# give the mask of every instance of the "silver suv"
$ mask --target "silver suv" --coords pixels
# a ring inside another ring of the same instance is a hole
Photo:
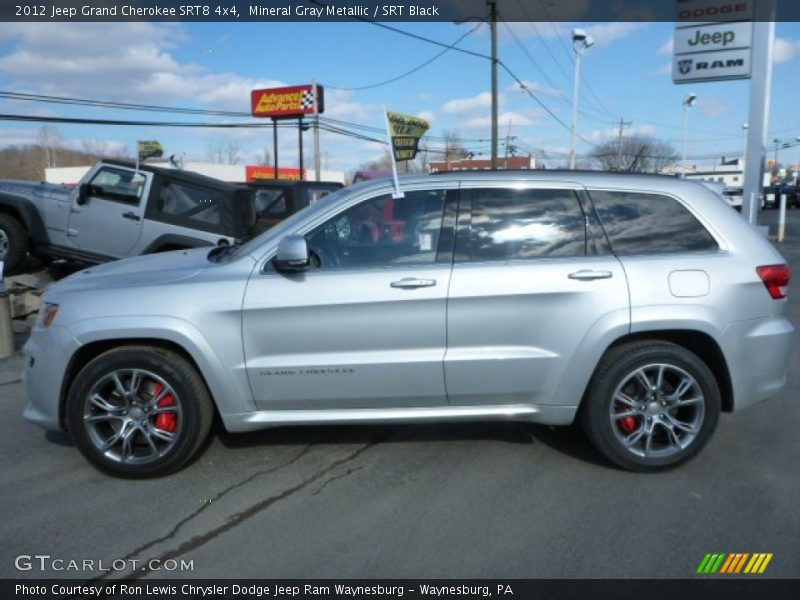
[[[590,440],[610,461],[629,470],[650,471],[677,465],[698,453],[714,431],[720,412],[738,410],[777,394],[784,387],[793,329],[786,318],[788,266],[766,239],[701,184],[662,177],[552,171],[455,173],[402,179],[403,197],[394,197],[389,182],[368,182],[338,191],[243,245],[145,256],[91,268],[55,284],[47,291],[38,324],[26,346],[27,419],[49,429],[67,429],[86,458],[105,471],[126,476],[159,476],[184,466],[207,437],[215,411],[229,432],[298,424],[381,423],[512,419],[554,425],[582,424]]]

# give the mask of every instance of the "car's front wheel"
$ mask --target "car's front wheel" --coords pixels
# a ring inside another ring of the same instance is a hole
[[[701,359],[683,347],[668,342],[646,341],[629,344],[610,350],[601,362],[590,383],[581,413],[582,424],[589,439],[610,461],[624,468],[639,471],[652,471],[672,467],[687,460],[699,452],[714,431],[720,412],[720,393],[714,376]]]
[[[77,446],[87,459],[102,470],[117,475],[131,477],[150,477],[164,475],[179,469],[195,454],[206,438],[210,429],[213,413],[211,400],[205,384],[193,366],[177,353],[165,349],[146,346],[127,346],[105,352],[88,363],[75,378],[68,393],[65,416],[68,428]]]

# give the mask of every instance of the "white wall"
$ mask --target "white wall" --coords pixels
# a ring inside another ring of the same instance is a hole
[[[188,162],[184,164],[184,170],[198,173],[229,182],[245,182],[245,165],[227,165],[214,163]],[[50,183],[63,184],[77,184],[83,176],[90,169],[89,165],[79,167],[58,167],[45,169],[45,180]],[[345,183],[345,174],[341,171],[333,171],[321,170],[321,180]],[[158,167],[172,168],[169,162],[157,163]],[[313,171],[306,170],[306,179],[313,179]]]

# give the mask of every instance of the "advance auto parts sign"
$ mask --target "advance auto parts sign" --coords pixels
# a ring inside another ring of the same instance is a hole
[[[420,139],[430,127],[429,122],[423,119],[411,116],[393,112],[387,112],[387,117],[389,125],[393,151],[395,160],[398,161],[413,160],[416,156]]]
[[[322,86],[317,85],[317,109],[315,114],[314,97],[314,85],[309,85],[253,90],[251,94],[251,111],[253,116],[258,117],[284,118],[299,117],[306,115],[320,114],[324,112],[324,91]]]

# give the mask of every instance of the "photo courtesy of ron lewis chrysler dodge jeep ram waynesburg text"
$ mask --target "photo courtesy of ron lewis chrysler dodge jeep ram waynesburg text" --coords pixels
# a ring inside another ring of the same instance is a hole
[[[244,244],[185,250],[128,259],[80,271],[47,289],[39,319],[26,346],[27,419],[49,429],[67,429],[86,458],[106,472],[128,476],[154,476],[178,470],[196,453],[209,433],[214,413],[232,433],[297,424],[382,423],[513,419],[559,426],[579,421],[594,446],[613,463],[629,470],[650,471],[674,466],[696,455],[714,432],[721,411],[738,410],[775,395],[784,387],[793,331],[786,314],[789,267],[767,240],[702,184],[666,177],[553,171],[436,174],[402,179],[403,197],[395,197],[389,181],[369,181],[333,193]]]

